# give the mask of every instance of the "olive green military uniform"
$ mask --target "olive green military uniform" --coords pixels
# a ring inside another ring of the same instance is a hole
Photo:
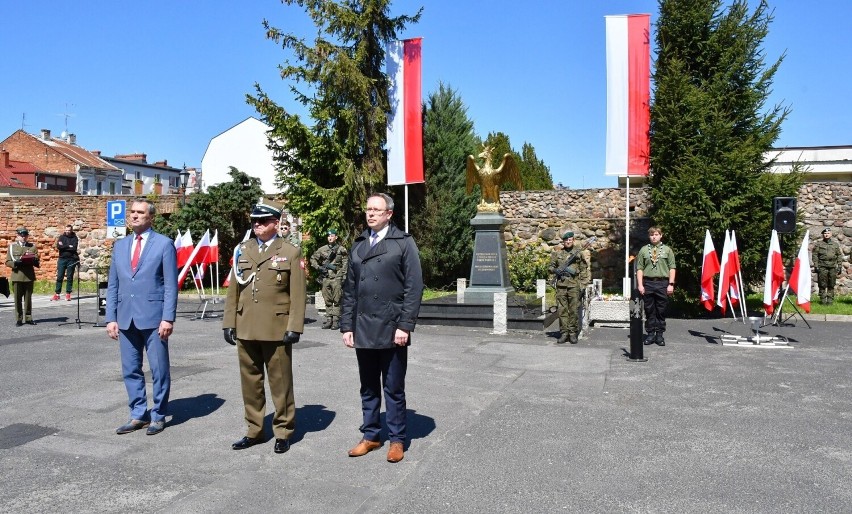
[[[820,299],[822,304],[833,304],[836,277],[840,274],[842,268],[843,256],[842,252],[838,243],[831,238],[827,239],[823,238],[814,245],[812,252],[813,265],[817,273],[818,285]]]
[[[577,255],[572,263],[556,280],[556,298],[561,337],[559,341],[564,343],[567,339],[572,343],[576,343],[580,331],[579,322],[579,315],[582,294],[591,277],[588,263],[582,254],[582,250],[576,243],[569,249],[562,247],[551,254],[549,271],[553,274],[564,269],[566,263],[572,256]]]
[[[248,438],[262,437],[265,412],[264,371],[265,366],[275,411],[272,424],[275,437],[279,439],[289,439],[295,428],[295,406],[292,370],[292,344],[285,344],[282,340],[287,331],[303,333],[306,302],[305,279],[300,250],[278,236],[266,243],[269,247],[262,251],[254,238],[240,244],[235,253],[235,260],[223,316],[223,328],[235,328]]]
[[[311,257],[311,265],[320,275],[322,287],[321,291],[325,302],[326,318],[322,328],[329,328],[335,330],[339,328],[340,308],[340,302],[342,294],[342,284],[348,269],[348,250],[337,242],[333,245],[329,244],[318,249]]]
[[[16,322],[19,326],[22,322],[32,323],[32,296],[34,285],[36,279],[35,268],[39,266],[39,257],[37,249],[33,243],[27,242],[22,243],[12,242],[8,248],[6,264],[12,271],[10,279],[13,286]]]

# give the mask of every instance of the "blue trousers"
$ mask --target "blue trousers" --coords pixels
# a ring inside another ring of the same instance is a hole
[[[385,349],[356,349],[361,387],[360,392],[362,404],[363,423],[360,429],[364,439],[371,441],[380,441],[380,415],[382,392],[386,403],[386,421],[388,428],[388,439],[392,442],[406,442],[406,414],[405,377],[407,369],[407,347],[399,347]]]
[[[170,390],[170,371],[168,347],[168,342],[160,339],[157,328],[151,329],[137,329],[132,322],[129,329],[119,331],[119,342],[121,359],[122,373],[128,396],[131,419],[157,421],[164,420],[167,412]],[[149,365],[151,370],[153,389],[153,406],[149,414],[146,392],[145,376],[142,369],[143,359],[143,352],[147,352]]]

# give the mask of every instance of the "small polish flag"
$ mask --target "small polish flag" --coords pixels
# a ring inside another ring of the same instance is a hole
[[[806,231],[789,280],[789,286],[795,293],[797,297],[797,304],[803,307],[806,313],[810,313],[810,301],[812,285],[811,268],[808,250],[809,240],[809,232]]]

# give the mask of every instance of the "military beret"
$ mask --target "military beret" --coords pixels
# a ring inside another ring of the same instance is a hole
[[[261,201],[253,207],[250,218],[255,219],[273,218],[280,219],[283,205],[279,203],[271,201],[264,201],[262,198]]]
[[[337,235],[337,230],[333,228],[331,229],[329,229],[327,233],[329,235]]]
[[[572,231],[566,231],[562,236],[563,241],[564,239],[573,238],[574,236],[574,232]]]
[[[29,234],[29,232],[27,228],[21,227],[16,230],[16,233],[21,236],[28,236]]]
[[[820,232],[823,234],[831,232],[831,228],[830,227],[826,227]]]

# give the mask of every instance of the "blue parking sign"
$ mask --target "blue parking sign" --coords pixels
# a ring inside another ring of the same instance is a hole
[[[107,239],[115,239],[123,237],[126,235],[126,202],[123,200],[118,200],[114,201],[107,201]]]

